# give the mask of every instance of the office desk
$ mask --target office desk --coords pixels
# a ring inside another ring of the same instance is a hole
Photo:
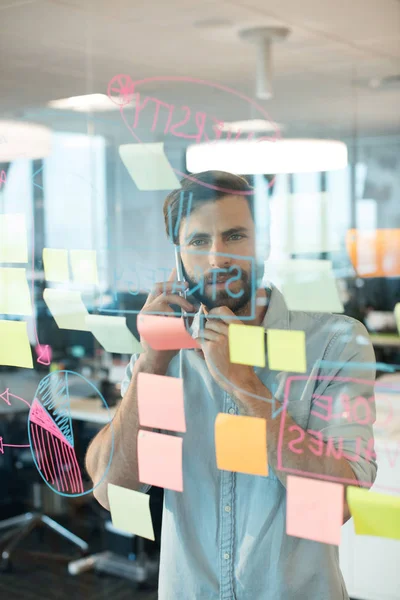
[[[114,416],[116,411],[116,407],[112,407],[107,410],[101,400],[77,397],[72,396],[70,399],[70,415],[72,419],[105,425],[110,422]]]

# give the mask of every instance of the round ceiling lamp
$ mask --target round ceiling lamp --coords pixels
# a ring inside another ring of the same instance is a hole
[[[209,170],[220,170],[240,174],[271,174],[334,171],[345,168],[348,163],[347,145],[341,141],[317,139],[283,139],[274,141],[258,140],[219,141],[188,146],[186,153],[186,165],[189,172],[194,173]]]
[[[37,159],[46,157],[50,154],[51,146],[51,130],[45,126],[32,123],[7,120],[0,120],[0,162],[10,162],[20,158]]]

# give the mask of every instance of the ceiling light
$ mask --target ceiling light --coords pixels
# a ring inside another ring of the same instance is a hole
[[[347,146],[342,142],[333,140],[305,139],[285,139],[274,141],[221,141],[192,145],[187,148],[186,155],[186,165],[189,172],[194,173],[209,170],[220,170],[240,174],[269,174],[330,171],[346,168],[348,162]]]
[[[283,125],[277,123],[273,123],[269,121],[260,119],[255,119],[251,120],[247,120],[222,123],[214,126],[214,129],[219,130],[225,132],[231,132],[236,133],[240,131],[244,133],[251,132],[269,132],[271,131],[276,132],[277,128],[280,132],[284,129]]]
[[[37,159],[46,157],[50,154],[51,146],[51,130],[44,126],[32,123],[4,120],[0,120],[0,137],[2,141],[0,145],[0,162],[10,162],[19,158]]]
[[[67,110],[79,112],[101,112],[119,110],[119,104],[115,102],[110,101],[111,99],[105,94],[96,93],[96,94],[83,95],[51,101],[48,104],[49,107],[60,110]]]

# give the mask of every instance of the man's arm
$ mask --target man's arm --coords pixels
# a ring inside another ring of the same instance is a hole
[[[100,504],[109,511],[109,506],[107,490],[107,484],[111,483],[135,490],[139,489],[144,486],[139,481],[137,455],[137,436],[139,425],[136,385],[138,374],[142,372],[146,373],[165,374],[165,372],[155,373],[154,367],[149,365],[145,355],[140,355],[134,366],[129,386],[118,408],[111,424],[107,424],[96,436],[89,446],[86,457],[86,469],[93,482],[95,488],[93,494]],[[107,467],[112,449],[112,439],[114,435],[114,449],[110,467],[106,475],[102,480]]]

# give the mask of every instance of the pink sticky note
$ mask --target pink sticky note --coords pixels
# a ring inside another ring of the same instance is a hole
[[[343,522],[344,498],[343,485],[335,483],[300,477],[287,476],[287,503],[286,530],[287,534],[293,536],[329,544],[339,545],[341,538],[341,529]]]
[[[166,430],[185,432],[186,428],[184,410],[183,379],[146,373],[139,373],[137,383],[138,410],[140,425],[150,427]]]
[[[140,482],[181,492],[183,491],[182,460],[182,438],[147,431],[139,430],[138,435],[138,462],[139,478]]]
[[[160,316],[143,314],[138,316],[137,323],[138,331],[143,338],[153,349],[158,350],[189,349],[200,348],[200,345],[194,340],[186,329],[183,318]]]

